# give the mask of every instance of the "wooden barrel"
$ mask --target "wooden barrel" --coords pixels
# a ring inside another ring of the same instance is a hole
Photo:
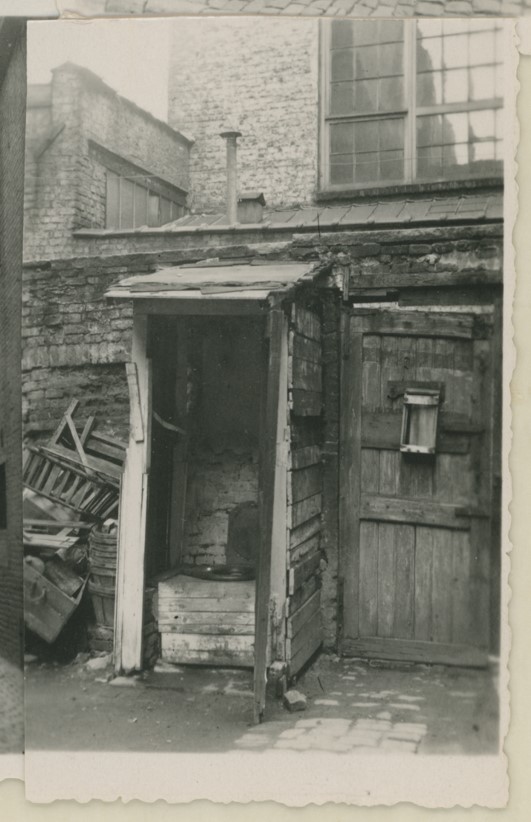
[[[113,627],[114,623],[115,597],[115,588],[103,587],[89,580],[88,587],[93,607],[97,625],[104,626]]]
[[[89,554],[90,572],[88,589],[92,600],[97,626],[113,626],[114,622],[115,591],[116,581],[117,547],[117,532],[110,534],[102,531],[96,525],[89,534]]]

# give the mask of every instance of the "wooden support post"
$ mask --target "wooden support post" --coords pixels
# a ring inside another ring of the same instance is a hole
[[[114,661],[116,672],[131,673],[142,668],[143,605],[144,601],[146,524],[149,466],[151,443],[151,364],[146,352],[148,316],[134,313],[132,359],[136,366],[138,377],[138,393],[141,412],[144,423],[144,436],[141,442],[135,440],[135,429],[131,426],[124,472],[121,485],[121,497],[119,526],[115,620]]]
[[[263,720],[265,705],[269,634],[271,582],[271,557],[274,521],[275,481],[278,435],[279,401],[281,386],[281,365],[283,345],[283,338],[288,332],[282,308],[276,307],[271,310],[270,316],[269,355],[268,359],[267,388],[261,446],[262,464],[260,468],[259,518],[260,522],[260,551],[257,570],[254,680],[254,720],[256,724]]]

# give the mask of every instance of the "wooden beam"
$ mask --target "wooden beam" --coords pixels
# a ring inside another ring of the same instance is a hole
[[[283,338],[286,333],[286,323],[282,309],[276,305],[270,312],[268,367],[267,372],[267,389],[264,413],[264,424],[261,447],[262,459],[260,482],[260,501],[259,510],[260,532],[260,549],[257,572],[256,615],[254,682],[254,720],[257,724],[263,720],[265,705],[268,648],[269,642],[269,616],[271,581],[271,558],[274,512],[275,486],[275,468],[277,453],[279,400],[281,388],[281,363],[283,347]]]
[[[142,442],[137,442],[131,427],[124,472],[121,485],[121,498],[119,524],[116,591],[114,664],[117,672],[129,673],[142,668],[143,611],[144,605],[146,532],[146,521],[148,497],[148,486],[151,438],[151,362],[147,357],[147,341],[148,317],[135,312],[133,322],[132,359],[137,368],[140,405],[145,426],[145,435]]]
[[[342,646],[343,655],[348,656],[389,660],[435,663],[440,664],[482,668],[487,667],[488,663],[487,652],[478,648],[448,643],[441,643],[418,640],[412,640],[372,637],[352,640],[346,638]]]
[[[154,315],[202,315],[225,316],[258,315],[267,315],[267,303],[253,299],[184,299],[166,298],[156,298],[135,300],[135,313]]]
[[[144,439],[144,429],[141,405],[140,400],[138,379],[137,366],[134,362],[126,363],[126,373],[129,392],[130,414],[130,425],[132,435],[136,443],[141,443]]]

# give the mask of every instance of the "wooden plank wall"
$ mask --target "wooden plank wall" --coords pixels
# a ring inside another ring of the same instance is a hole
[[[286,635],[286,654],[290,677],[294,676],[318,648],[322,639],[320,606],[322,479],[321,448],[322,374],[321,339],[321,324],[317,313],[295,304],[292,309],[289,339],[289,369],[288,373],[291,420],[290,432],[291,442],[287,489],[288,499],[288,550],[287,554],[288,584]]]

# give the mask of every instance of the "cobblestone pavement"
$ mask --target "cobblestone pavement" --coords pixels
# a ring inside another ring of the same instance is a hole
[[[22,672],[15,666],[0,657],[0,754],[17,754],[23,752],[23,726],[24,722],[23,677]]]
[[[59,0],[58,7],[64,13],[75,13],[87,15],[106,14],[144,14],[148,15],[165,14],[283,14],[301,16],[322,16],[347,15],[363,17],[378,16],[436,16],[501,15],[515,17],[531,13],[531,0]]]
[[[367,663],[322,655],[295,686],[307,697],[307,710],[289,714],[275,698],[269,699],[263,725],[252,725],[252,674],[248,670],[163,666],[166,670],[149,674],[139,680],[123,679],[111,685],[105,672],[89,673],[80,664],[58,667],[31,665],[26,674],[26,749],[183,752],[262,751],[283,749],[357,754],[397,752],[408,754],[492,754],[498,751],[498,702],[492,672],[452,668],[408,665],[376,667]]]

